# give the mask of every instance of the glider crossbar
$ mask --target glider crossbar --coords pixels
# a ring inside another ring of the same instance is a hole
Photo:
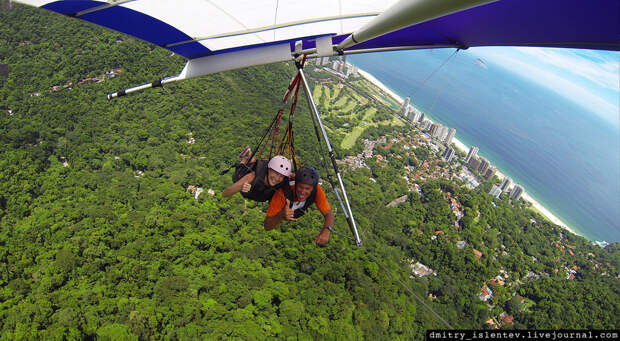
[[[130,93],[150,88],[161,87],[166,84],[178,81],[184,79],[178,76],[173,77],[168,77],[163,79],[157,80],[151,83],[148,83],[130,88],[116,92],[107,94],[107,99],[111,99],[124,96]]]

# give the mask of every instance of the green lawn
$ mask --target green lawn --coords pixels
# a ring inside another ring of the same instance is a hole
[[[333,91],[332,99],[333,98],[337,98],[342,89],[340,87],[336,86],[332,89]]]
[[[375,125],[369,122],[376,112],[376,108],[370,108],[365,111],[363,118],[363,122],[359,125],[354,127],[352,131],[345,136],[341,143],[341,147],[344,149],[348,149],[352,147],[355,143],[357,139],[363,132],[368,126]]]
[[[316,100],[327,104],[331,109],[339,108],[336,115],[340,116],[350,114],[355,108],[368,104],[368,100],[354,91],[347,89],[341,89],[336,85],[329,85],[327,86],[317,85],[313,92]],[[364,131],[368,126],[376,126],[376,123],[370,122],[378,110],[373,107],[365,109],[360,123],[352,127],[343,127],[334,129],[342,134],[346,134],[341,143],[342,149],[349,149],[354,145],[357,139]],[[356,86],[363,88],[367,92],[372,93],[377,92],[375,88],[370,86],[367,82],[357,82]],[[404,126],[404,122],[394,116],[392,119],[381,123],[397,126]],[[336,102],[331,102],[340,95],[340,97]],[[352,129],[347,133],[346,131]]]
[[[352,111],[356,106],[360,105],[360,104],[353,100],[352,100],[347,103],[347,105],[341,110],[345,113],[348,113]]]
[[[330,91],[331,93],[330,87],[326,86],[323,86],[323,96],[326,96],[327,102],[325,103],[330,103],[332,100],[332,96],[331,98]]]
[[[339,100],[335,103],[332,105],[335,107],[344,107],[350,99],[350,97],[346,96],[341,96]]]
[[[321,100],[321,98],[323,91],[323,86],[318,84],[314,87],[313,92],[313,96],[315,100],[317,102]]]
[[[362,133],[366,128],[367,124],[365,124],[358,126],[354,127],[353,131],[346,135],[344,139],[343,139],[341,143],[341,147],[344,149],[348,149],[352,147],[357,139]]]

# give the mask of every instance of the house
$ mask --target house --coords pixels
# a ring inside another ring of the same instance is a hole
[[[537,274],[531,271],[528,271],[528,272],[524,278],[525,279],[531,278],[535,278],[537,280],[541,279],[539,278],[541,277]]]
[[[395,207],[403,203],[408,199],[408,195],[403,195],[405,196],[402,196],[393,200],[393,201],[386,205],[386,207]]]
[[[204,190],[203,188],[200,188],[193,185],[189,185],[186,190],[186,192],[189,192],[194,195],[194,199],[198,200],[197,199],[199,196]]]
[[[490,288],[489,289],[487,285],[484,285],[482,289],[482,293],[478,296],[481,300],[486,302],[487,301],[493,297],[493,293]]]
[[[503,325],[506,325],[510,324],[510,325],[514,324],[514,319],[512,315],[509,315],[504,312],[500,315],[501,320]]]
[[[457,243],[457,247],[458,249],[462,249],[465,248],[466,244],[466,242],[464,241],[458,241]]]
[[[98,78],[90,77],[88,78],[86,78],[79,81],[78,84],[81,85],[89,83],[94,83],[99,81],[99,79]]]
[[[494,329],[499,329],[498,325],[495,322],[492,318],[488,320],[484,323],[490,326],[494,327]]]
[[[434,274],[433,270],[427,267],[427,266],[420,263],[418,262],[414,263],[413,259],[410,266],[414,275],[418,277],[423,277],[432,274]]]
[[[493,278],[489,280],[489,284],[493,286],[493,285],[497,285],[498,284],[498,280],[495,278]]]
[[[482,253],[478,250],[477,249],[473,249],[473,251],[477,259],[480,259],[482,257]]]

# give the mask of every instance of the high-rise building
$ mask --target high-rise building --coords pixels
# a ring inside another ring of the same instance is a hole
[[[482,157],[480,157],[480,164],[477,170],[479,174],[484,175],[488,169],[490,165],[490,163],[486,158]]]
[[[524,192],[524,191],[523,187],[517,184],[513,187],[513,188],[511,192],[511,198],[514,200],[519,200]]]
[[[469,166],[471,170],[477,171],[479,166],[481,162],[478,156],[474,156],[472,157],[471,157],[468,163]]]
[[[410,110],[410,106],[403,106],[401,110],[401,115],[405,117],[408,117]]]
[[[429,130],[429,135],[432,137],[436,137],[437,133],[438,130],[441,125],[437,123],[432,123]]]
[[[409,109],[410,99],[409,97],[406,97],[401,107],[401,113],[405,116],[406,116]]]
[[[419,118],[421,114],[418,110],[412,107],[411,106],[412,110],[410,110],[411,116],[411,121],[414,123],[419,122]]]
[[[498,185],[494,185],[489,193],[497,198],[499,198],[500,195],[502,191]]]
[[[445,140],[446,145],[450,145],[455,135],[456,130],[454,129],[456,128],[451,128],[450,127],[449,132]]]
[[[485,179],[487,179],[487,180],[491,178],[496,174],[497,170],[495,167],[491,166],[487,169],[487,170],[484,175]]]
[[[441,157],[449,163],[451,162],[455,155],[455,151],[453,147],[451,146],[449,146],[444,152]]]
[[[348,77],[352,74],[352,66],[348,64],[344,64],[345,66],[345,73],[344,71],[345,77],[349,78]]]
[[[421,123],[424,122],[425,118],[425,114],[424,113],[420,113],[420,115],[418,121],[419,122]]]
[[[500,188],[502,191],[506,191],[512,184],[512,182],[511,178],[507,177],[505,177],[500,187]]]
[[[468,153],[465,159],[465,163],[469,163],[472,158],[476,156],[478,151],[478,147],[474,147],[476,146],[472,147],[471,147],[469,152]]]
[[[413,122],[415,117],[416,112],[415,112],[411,106],[408,106],[407,115],[407,119],[408,119]]]
[[[445,141],[446,138],[449,131],[449,128],[445,126],[441,125],[440,126],[437,133],[437,139],[440,141]]]

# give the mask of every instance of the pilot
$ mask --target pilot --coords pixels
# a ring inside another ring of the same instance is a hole
[[[324,218],[324,222],[320,233],[315,239],[315,243],[320,246],[324,246],[328,243],[334,222],[334,217],[323,189],[318,183],[319,177],[318,173],[313,167],[303,166],[295,173],[295,184],[290,186],[290,190],[283,188],[279,189],[274,195],[269,205],[264,223],[264,228],[268,231],[274,229],[282,220],[297,221],[314,203]]]

